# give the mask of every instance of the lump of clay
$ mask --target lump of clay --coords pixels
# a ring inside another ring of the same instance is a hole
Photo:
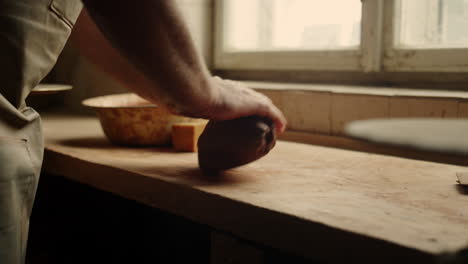
[[[236,119],[224,121],[210,121],[201,135],[198,141],[198,155],[199,165],[202,170],[209,173],[214,173],[247,164],[260,158],[267,154],[274,146],[276,142],[276,136],[274,124],[271,120],[257,116],[249,116]]]

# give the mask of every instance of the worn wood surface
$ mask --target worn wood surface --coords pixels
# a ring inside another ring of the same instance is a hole
[[[464,167],[426,162],[295,143],[279,142],[269,155],[249,165],[227,172],[217,178],[208,178],[201,175],[197,167],[196,153],[178,153],[168,148],[127,148],[110,145],[104,137],[97,119],[89,117],[56,117],[45,117],[46,153],[44,168],[47,172],[62,175],[73,180],[180,215],[248,240],[311,258],[340,262],[354,260],[365,262],[394,263],[398,261],[427,261],[437,254],[447,250],[457,250],[468,245],[468,189],[456,184],[456,173],[468,170]]]

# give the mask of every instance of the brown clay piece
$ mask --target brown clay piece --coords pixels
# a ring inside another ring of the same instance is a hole
[[[198,154],[199,166],[205,173],[214,174],[220,171],[225,170],[247,164],[264,156],[273,148],[276,142],[276,137],[275,128],[273,122],[269,119],[257,116],[249,116],[236,119],[223,121],[210,121],[201,135],[198,141]]]

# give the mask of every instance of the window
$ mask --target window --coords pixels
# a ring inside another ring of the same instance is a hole
[[[357,49],[359,45],[361,12],[361,4],[359,0],[344,1],[334,0],[322,1],[320,9],[316,8],[318,1],[304,0],[231,0],[226,2],[226,9],[231,11],[226,13],[225,21],[226,25],[226,49],[234,51],[246,51],[315,50],[338,49]],[[338,11],[335,7],[341,4],[342,8]],[[339,12],[334,16],[328,15],[335,12]]]
[[[216,17],[215,68],[220,69],[302,70],[396,71],[452,71],[459,72],[468,71],[468,0],[277,0],[216,0]]]
[[[384,63],[387,70],[394,71],[439,71],[462,72],[468,71],[468,0],[402,0],[398,1],[388,1],[384,4],[388,14],[386,20],[389,32],[385,34],[386,40],[386,47]]]

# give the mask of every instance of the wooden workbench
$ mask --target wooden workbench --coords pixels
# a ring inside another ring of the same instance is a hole
[[[90,117],[49,116],[44,119],[44,127],[46,139],[45,171],[130,199],[183,216],[231,235],[309,258],[340,262],[355,260],[365,262],[392,263],[404,261],[427,261],[435,255],[445,251],[456,251],[468,245],[468,190],[456,184],[455,172],[468,170],[464,167],[294,143],[279,142],[271,153],[259,161],[228,172],[216,178],[205,177],[198,170],[196,153],[176,153],[169,148],[129,148],[114,146],[108,143],[102,132],[97,119]]]

